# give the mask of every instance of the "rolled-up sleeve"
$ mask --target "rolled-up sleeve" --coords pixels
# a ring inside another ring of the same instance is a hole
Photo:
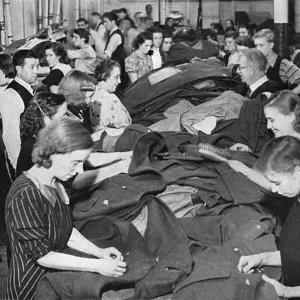
[[[37,260],[51,251],[52,245],[48,237],[48,227],[47,216],[43,214],[42,197],[38,190],[27,188],[22,191],[22,193],[11,202],[10,209],[11,216],[10,220],[13,226],[16,238],[20,244],[21,251],[26,255],[34,260]]]

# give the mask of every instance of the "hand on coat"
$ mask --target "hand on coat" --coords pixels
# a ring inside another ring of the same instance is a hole
[[[93,269],[94,267],[94,271],[98,273],[103,275],[108,276],[118,277],[122,275],[126,272],[126,263],[122,261],[115,259],[113,259],[109,258],[111,259],[100,259],[96,260]]]
[[[242,256],[240,259],[237,267],[240,273],[245,273],[249,274],[253,273],[255,268],[257,268],[261,267],[264,263],[264,255],[262,254],[256,254],[254,255]]]
[[[107,259],[114,259],[119,261],[123,261],[124,257],[123,257],[122,253],[115,248],[114,247],[111,247],[103,249],[102,250],[103,255],[102,258]]]
[[[250,148],[246,145],[241,143],[237,143],[233,145],[230,148],[230,150],[235,151],[252,152]]]
[[[262,276],[263,280],[273,285],[279,297],[285,297],[286,291],[286,289],[287,287],[275,280],[268,277],[269,276],[263,275]]]

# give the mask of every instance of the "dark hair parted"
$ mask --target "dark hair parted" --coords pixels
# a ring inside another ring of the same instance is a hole
[[[84,72],[77,70],[73,70],[66,74],[62,79],[59,85],[58,92],[64,95],[68,104],[69,108],[81,109],[85,109],[87,106],[86,99],[85,101],[86,96],[85,92],[81,90],[82,87],[88,85],[97,85],[97,80],[93,77],[89,75]]]
[[[15,76],[15,71],[13,63],[12,58],[10,55],[6,54],[0,54],[0,69],[5,75],[5,77],[10,78],[14,78]]]
[[[57,113],[58,109],[66,100],[64,96],[60,94],[56,94],[48,92],[41,92],[36,94],[30,102],[23,115],[21,119],[20,125],[20,129],[21,141],[24,142],[29,138],[37,134],[40,129],[44,127],[44,117],[47,116],[51,119]]]
[[[84,22],[86,26],[88,23],[88,22],[85,18],[81,17],[82,18],[77,19],[76,23]]]
[[[265,174],[271,171],[282,174],[285,173],[292,173],[295,167],[300,165],[300,140],[294,137],[290,136],[284,136],[273,139],[266,144],[261,153],[259,158],[254,165],[254,169],[258,171],[263,174]]]
[[[32,154],[32,159],[33,163],[40,167],[49,168],[52,166],[51,155],[58,154],[65,154],[70,153],[74,151],[91,149],[93,145],[93,142],[90,134],[83,126],[80,122],[76,121],[67,117],[63,117],[52,121],[49,125],[44,128],[39,132],[37,141],[34,146]]]
[[[32,58],[37,59],[37,55],[31,50],[29,50],[23,49],[25,50],[20,50],[16,52],[13,56],[13,63],[14,67],[19,66],[23,67],[25,63],[25,59],[30,59]]]
[[[298,95],[297,95],[293,92],[289,90],[283,90],[277,92],[270,97],[269,102],[265,107],[266,108],[276,108],[280,114],[287,115],[294,113],[295,115],[295,119],[293,123],[293,127],[296,132],[300,133],[300,99]]]
[[[110,21],[114,21],[117,22],[118,18],[117,14],[113,12],[106,12],[106,14],[105,12],[102,16],[103,21],[105,17],[106,18]]]
[[[56,56],[59,57],[59,62],[66,64],[70,63],[70,59],[69,58],[66,50],[62,44],[58,42],[54,42],[49,44],[45,47],[45,51],[49,49],[51,49]]]
[[[133,41],[132,45],[135,50],[138,50],[141,45],[147,40],[151,40],[152,42],[152,33],[148,32],[149,31],[145,31],[140,33],[139,33]]]
[[[110,77],[112,72],[115,67],[118,67],[121,71],[121,67],[119,63],[113,60],[105,60],[100,63],[100,64],[96,66],[94,77],[96,78],[98,82],[105,81]]]
[[[251,37],[250,37],[246,35],[244,36],[239,36],[236,40],[236,45],[243,46],[248,48],[252,48],[254,47],[254,43]]]
[[[85,29],[81,28],[77,28],[73,30],[73,35],[74,33],[76,34],[82,39],[84,39],[84,43],[85,41],[86,45],[89,41],[89,32]]]

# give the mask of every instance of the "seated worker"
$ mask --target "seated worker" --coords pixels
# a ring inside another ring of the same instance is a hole
[[[299,197],[300,191],[300,151],[300,142],[298,138],[287,136],[283,136],[270,141],[264,148],[258,160],[255,165],[255,169],[266,178],[270,183],[272,192],[290,198],[295,198],[297,197],[281,230],[278,242],[278,250],[273,252],[264,252],[253,255],[241,256],[237,267],[239,272],[248,274],[267,266],[281,266],[283,278],[282,283],[263,275],[263,279],[273,285],[278,295],[282,299],[299,299],[300,295],[300,261],[299,257],[300,233],[299,228],[300,217],[299,219],[300,209]]]
[[[163,36],[162,46],[162,50],[167,54],[168,54],[172,47],[173,43],[173,36],[172,34],[164,33]]]
[[[253,34],[253,32],[252,27],[249,25],[245,25],[241,24],[239,27],[238,32],[239,32],[239,36],[247,36],[251,38]]]
[[[240,58],[238,72],[240,74],[242,82],[246,83],[248,87],[248,91],[246,96],[251,99],[256,98],[260,94],[266,92],[275,93],[278,89],[277,84],[268,79],[265,72],[267,61],[266,57],[258,50],[254,49],[248,49],[240,51]]]
[[[136,50],[132,54],[125,59],[125,70],[128,74],[131,82],[132,83],[139,79],[141,77],[153,70],[153,65],[151,57],[149,55],[149,51],[151,50],[153,42],[152,41],[152,34],[146,31],[137,35],[137,36],[133,42],[133,48]]]
[[[238,37],[238,33],[235,31],[227,31],[225,34],[225,48],[228,52],[224,57],[224,62],[226,66],[230,66],[233,65],[238,64],[239,56],[238,58],[237,51],[236,40]]]
[[[296,138],[300,140],[300,130],[299,126],[300,122],[300,98],[296,94],[291,91],[287,90],[282,90],[272,95],[269,100],[270,101],[264,108],[264,114],[267,121],[267,128],[273,132],[275,138],[280,137],[287,136],[291,136]],[[242,163],[238,161],[230,160],[229,164],[235,171],[243,174],[251,180],[257,184],[270,191],[271,187],[270,183],[267,179],[263,177],[254,170],[248,167]],[[246,145],[240,144],[236,144],[229,148],[233,150],[246,151],[251,151]]]
[[[256,49],[260,50],[264,54],[267,59],[266,76],[271,80],[277,83],[279,89],[286,89],[290,85],[296,86],[293,90],[296,94],[300,94],[300,69],[295,65],[291,62],[277,55],[273,50],[274,46],[274,33],[269,29],[263,29],[256,33],[253,37],[254,42]]]
[[[157,69],[162,67],[162,66],[166,64],[166,55],[162,49],[163,34],[162,30],[158,27],[156,26],[154,26],[146,30],[152,33],[153,43],[152,49],[153,53],[151,56],[153,65],[153,69]]]
[[[75,69],[84,72],[88,74],[93,75],[96,65],[96,54],[93,48],[88,44],[89,40],[89,33],[87,30],[83,29],[79,28],[81,29],[75,29],[73,33],[73,38],[74,46],[81,48],[77,50],[69,50],[67,51],[69,59],[75,59]]]
[[[126,264],[121,253],[114,248],[101,249],[84,237],[78,230],[73,227],[69,205],[69,198],[61,183],[66,181],[82,171],[84,162],[91,154],[93,143],[91,136],[78,121],[65,117],[53,121],[39,133],[32,155],[34,166],[15,180],[9,192],[6,202],[6,219],[7,229],[12,256],[7,277],[0,289],[0,299],[34,299],[38,282],[42,276],[55,270],[91,272],[116,277],[123,275],[126,271]],[[86,253],[86,257],[80,257],[70,253],[77,253],[75,250]],[[72,252],[68,248],[74,249]]]
[[[99,140],[103,133],[108,137],[115,137],[115,141],[123,132],[126,127],[131,124],[131,118],[128,112],[116,95],[114,93],[121,81],[120,77],[121,75],[121,69],[119,63],[112,60],[104,61],[98,65],[95,72],[95,76],[98,82],[98,84],[94,94],[92,97],[90,107],[90,116],[93,133],[93,140]],[[102,150],[112,152],[109,147],[104,147],[105,141],[104,139]]]

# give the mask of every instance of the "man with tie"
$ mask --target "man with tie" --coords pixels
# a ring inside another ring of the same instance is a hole
[[[267,62],[267,60],[263,53],[256,49],[249,49],[241,50],[240,54],[239,65],[238,70],[237,70],[241,77],[241,80],[246,83],[248,87],[247,98],[252,99],[256,98],[260,94],[266,92],[273,93],[279,90],[276,83],[272,81],[267,78],[265,73]]]
[[[37,80],[39,62],[34,52],[30,50],[20,50],[13,55],[13,62],[16,72],[16,77],[7,87],[0,99],[0,112],[2,120],[3,132],[2,136],[8,158],[8,164],[10,164],[10,171],[11,179],[14,179],[14,171],[16,168],[17,161],[21,146],[20,129],[20,119],[34,93],[32,86]]]

